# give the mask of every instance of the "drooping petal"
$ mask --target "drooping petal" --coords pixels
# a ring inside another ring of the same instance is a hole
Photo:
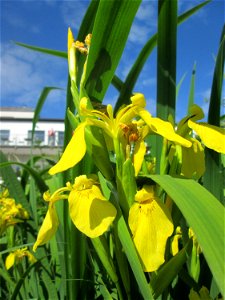
[[[186,148],[182,147],[182,159],[181,174],[188,178],[193,178],[197,180],[204,174],[205,170],[205,159],[204,150],[201,144],[198,140],[194,139],[191,139],[192,143],[192,147],[188,148]]]
[[[139,112],[139,114],[141,117],[146,123],[149,126],[152,131],[162,136],[168,140],[176,143],[185,147],[189,147],[191,146],[191,142],[185,139],[179,135],[175,133],[175,132],[171,123],[164,121],[158,118],[154,118],[145,110],[143,110]]]
[[[33,247],[33,251],[36,251],[37,247],[46,243],[51,239],[57,230],[59,223],[58,218],[55,207],[54,203],[51,202],[50,201],[48,210],[44,220],[38,234],[37,239]]]
[[[134,150],[133,162],[135,171],[135,176],[137,176],[142,166],[142,165],[146,151],[146,146],[144,141],[143,140],[141,141],[136,142]]]
[[[201,139],[205,146],[218,152],[221,153],[225,154],[225,129],[212,125],[210,125],[206,123],[198,123],[198,124],[190,120],[188,122],[188,126],[196,132]]]
[[[99,236],[106,232],[112,223],[116,216],[116,210],[114,206],[104,198],[100,190],[97,186],[93,185],[91,188],[83,190],[72,190],[68,198],[69,204],[70,215],[73,222],[78,229],[90,238],[94,238]]]
[[[15,252],[11,253],[6,257],[5,266],[8,271],[14,264],[15,262],[15,253],[13,253]]]
[[[193,121],[195,121],[200,120],[204,118],[204,113],[202,109],[202,108],[195,104],[190,107],[190,111],[188,115],[189,116],[184,117],[178,124],[177,129],[177,133],[184,137],[187,135],[190,130],[188,126],[188,121],[189,119]]]
[[[85,128],[86,124],[85,122],[79,125],[76,129],[74,133],[72,138],[67,146],[58,163],[49,170],[49,174],[52,175],[61,172],[70,168],[76,165],[84,156],[86,152],[85,132]]]
[[[156,270],[164,263],[165,259],[164,257],[167,239],[172,234],[173,230],[173,224],[166,208],[159,200],[155,199],[150,202],[136,203],[131,207],[129,214],[129,220],[128,220],[133,236],[133,240],[137,250],[142,262],[143,268],[145,272],[151,272]]]

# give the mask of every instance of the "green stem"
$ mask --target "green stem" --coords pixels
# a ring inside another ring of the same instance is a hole
[[[116,179],[117,189],[119,197],[118,196],[119,202],[119,204],[123,212],[124,216],[126,220],[128,219],[129,211],[129,204],[126,197],[126,191],[124,191],[123,186],[122,180],[123,172],[123,164],[125,160],[124,158],[123,151],[121,148],[121,146],[119,140],[116,138],[115,137],[113,141],[114,143],[114,147],[116,158]]]
[[[95,250],[99,257],[103,265],[111,279],[114,283],[117,289],[117,290],[119,297],[120,300],[123,300],[123,295],[122,290],[120,286],[119,280],[117,275],[115,269],[110,253],[107,243],[104,236],[102,236],[97,238],[91,239],[91,241],[95,249]]]

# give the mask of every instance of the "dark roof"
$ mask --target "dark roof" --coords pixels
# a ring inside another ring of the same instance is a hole
[[[22,107],[16,107],[10,106],[12,107],[0,107],[0,111],[11,111],[26,112],[34,112],[34,109],[30,107],[24,107],[26,106]]]
[[[19,118],[5,117],[1,117],[0,115],[0,121],[4,121],[17,122],[31,122],[34,120],[31,118]],[[41,118],[37,120],[39,121],[37,122],[64,122],[64,119],[58,118],[51,118],[53,119],[49,118],[50,119],[46,118]]]

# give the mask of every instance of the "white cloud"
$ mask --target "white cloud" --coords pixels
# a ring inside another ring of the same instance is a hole
[[[63,59],[43,54],[20,47],[13,44],[3,44],[1,48],[1,95],[2,105],[7,106],[25,105],[33,107],[35,106],[42,90],[46,86],[56,86],[66,88],[67,74],[67,61]],[[52,97],[52,102],[60,101],[53,97]]]
[[[201,98],[201,99],[205,100],[209,100],[210,99],[211,89],[212,88],[209,88],[199,93]]]
[[[142,83],[143,86],[151,86],[156,84],[156,78],[147,78],[143,80]]]
[[[135,17],[137,20],[150,24],[154,27],[156,26],[157,18],[157,1],[155,0],[150,0],[152,1],[147,0],[142,2]]]
[[[134,22],[131,28],[130,35],[129,33],[128,40],[133,43],[143,44],[151,37],[150,35],[150,31],[151,31],[149,26],[143,25],[136,22]]]
[[[130,35],[129,33],[128,40],[130,42],[135,43],[143,45],[151,36],[156,30],[157,24],[157,7],[156,3],[158,3],[154,0],[152,1],[143,1],[140,6],[138,10],[131,28]]]
[[[70,28],[78,30],[80,26],[82,20],[84,16],[90,1],[86,1],[63,1],[63,3],[61,3],[61,12],[63,17],[64,23],[65,23],[67,27],[72,27]]]

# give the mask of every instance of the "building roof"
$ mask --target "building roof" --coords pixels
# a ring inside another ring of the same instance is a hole
[[[24,107],[13,107],[15,106],[7,107],[1,107],[0,105],[0,111],[6,111],[13,112],[11,111],[22,112],[34,112],[34,109],[30,107],[22,106]]]
[[[30,122],[28,121],[33,121],[34,113],[35,112],[33,108],[29,107],[16,107],[10,106],[12,107],[0,107],[0,120],[3,121],[11,121],[15,122],[24,121]],[[39,118],[38,122],[64,122],[64,119],[54,118]]]

